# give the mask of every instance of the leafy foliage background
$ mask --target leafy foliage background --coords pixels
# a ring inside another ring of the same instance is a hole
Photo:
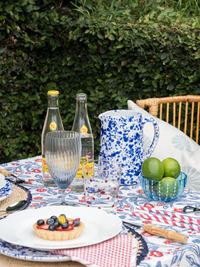
[[[99,114],[107,110],[116,109],[127,109],[127,99],[135,101],[142,98],[192,94],[200,94],[199,80],[200,76],[200,24],[198,16],[185,16],[171,7],[163,7],[158,5],[153,9],[143,5],[139,2],[125,2],[82,1],[76,2],[48,0],[23,0],[15,1],[0,1],[0,120],[1,124],[0,131],[0,163],[6,162],[41,154],[41,134],[47,107],[47,101],[46,94],[48,90],[57,89],[60,93],[60,110],[65,130],[71,130],[75,112],[75,97],[78,92],[85,92],[88,96],[88,111],[95,141],[95,158],[98,154],[100,126]]]

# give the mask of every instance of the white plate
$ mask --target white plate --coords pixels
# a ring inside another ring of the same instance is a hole
[[[12,193],[13,189],[13,187],[11,183],[7,180],[5,180],[5,185],[1,188],[0,189],[0,201],[4,200],[6,198]]]
[[[38,209],[30,209],[14,213],[2,220],[0,220],[0,229],[4,229],[4,231],[0,231],[0,238],[7,242],[17,245],[19,245],[36,249],[48,251],[57,249],[72,248],[82,247],[99,243],[115,236],[121,231],[122,227],[122,223],[118,216],[109,214],[102,210],[92,208],[82,207],[73,207],[51,206]],[[80,218],[85,225],[85,227],[81,235],[77,238],[71,240],[63,241],[52,241],[46,240],[41,238],[36,235],[33,229],[33,224],[39,219],[43,219],[48,218],[53,215],[58,216],[64,212],[68,218]]]
[[[6,184],[5,178],[3,174],[0,174],[0,189],[5,186],[5,182]]]

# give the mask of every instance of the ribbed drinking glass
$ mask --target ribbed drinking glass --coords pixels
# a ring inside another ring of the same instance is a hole
[[[71,183],[76,175],[80,163],[81,153],[81,141],[80,134],[76,132],[72,131],[57,131],[53,132],[46,133],[45,140],[45,154],[47,166],[55,184],[61,189],[62,193],[62,203],[54,203],[51,205],[70,205],[70,203],[66,203],[65,198],[65,191]]]

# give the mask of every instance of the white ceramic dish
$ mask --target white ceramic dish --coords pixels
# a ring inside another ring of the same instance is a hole
[[[5,186],[5,182],[6,184],[5,178],[3,174],[0,174],[0,189]]]
[[[84,207],[52,206],[36,209],[29,209],[12,214],[0,221],[0,229],[4,229],[4,231],[0,231],[0,238],[7,242],[17,245],[23,246],[40,250],[48,251],[57,249],[72,248],[82,247],[99,243],[115,236],[121,231],[122,227],[122,223],[118,216],[106,213],[105,211],[97,209]],[[71,240],[63,241],[51,241],[40,238],[36,235],[33,229],[33,224],[39,219],[43,219],[48,218],[53,215],[58,216],[63,213],[65,213],[67,217],[74,218],[80,218],[83,223],[85,224],[85,228],[82,233],[79,237]]]

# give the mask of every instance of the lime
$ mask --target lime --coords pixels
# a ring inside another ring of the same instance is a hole
[[[162,162],[158,159],[154,157],[151,157],[145,160],[144,161],[142,165],[141,171],[143,176],[149,179],[160,181],[163,177],[164,172],[164,168]]]
[[[171,177],[176,178],[180,175],[181,169],[179,162],[176,159],[172,158],[167,158],[162,161],[162,162],[164,169],[164,177]]]
[[[157,194],[162,198],[172,198],[176,196],[178,192],[179,186],[178,181],[176,181],[176,179],[172,177],[166,177],[162,179],[161,180],[157,185]]]

